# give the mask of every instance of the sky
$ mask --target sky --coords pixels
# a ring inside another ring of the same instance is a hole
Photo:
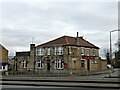
[[[9,56],[14,56],[16,51],[29,51],[29,47],[31,43],[36,43],[34,44],[38,45],[43,43],[54,39],[65,35],[69,36],[73,36],[76,37],[76,33],[79,32],[79,36],[83,36],[84,39],[87,40],[92,43],[99,47],[100,47],[100,56],[102,57],[106,56],[104,54],[104,49],[109,49],[109,39],[110,35],[109,35],[111,30],[118,29],[118,0],[90,0],[92,1],[84,0],[4,0],[0,1],[0,43],[6,47],[9,51]],[[113,51],[117,49],[118,48],[114,46],[115,42],[117,42],[118,38],[118,32],[113,32],[112,35],[112,47]]]

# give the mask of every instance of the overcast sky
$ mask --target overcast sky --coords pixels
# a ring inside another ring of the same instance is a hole
[[[85,0],[84,1],[80,0],[60,0],[62,1],[56,0],[43,0],[45,1],[39,0],[33,0],[28,2],[27,0],[22,1],[18,0],[19,1],[15,0],[9,1],[11,0],[4,0],[6,1],[0,3],[0,30],[1,36],[0,34],[0,39],[2,43],[9,51],[9,55],[11,56],[15,55],[15,51],[24,51],[29,50],[29,44],[32,43],[32,38],[34,37],[33,43],[37,45],[41,44],[47,41],[60,37],[64,35],[72,36],[76,36],[76,32],[79,32],[79,36],[84,36],[84,38],[99,47],[100,47],[100,56],[103,57],[104,55],[103,50],[109,48],[109,31],[113,30],[118,28],[118,1],[116,0],[109,0],[111,1],[106,0],[99,2],[96,0],[89,2]],[[113,32],[112,35],[112,44],[114,44],[117,40],[118,36],[118,32]],[[117,48],[113,45],[112,49],[116,49]]]

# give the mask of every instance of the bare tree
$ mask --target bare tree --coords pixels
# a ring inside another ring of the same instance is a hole
[[[110,59],[110,54],[109,49],[104,49],[104,53],[107,61],[107,64],[111,64]]]
[[[120,38],[115,44],[115,45],[118,49],[119,51],[120,49]]]

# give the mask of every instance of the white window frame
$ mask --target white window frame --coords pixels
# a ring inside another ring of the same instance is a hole
[[[22,68],[27,68],[27,62],[28,61],[24,60],[21,62]]]
[[[54,68],[57,69],[64,69],[64,64],[61,59],[57,60],[56,60],[54,64]]]
[[[49,48],[47,48],[47,55],[50,55],[51,51],[51,49]]]
[[[58,47],[58,55],[63,55],[63,47]]]
[[[39,69],[43,69],[44,68],[44,64],[43,64],[42,60],[38,61],[36,63],[36,68]]]
[[[88,47],[86,50],[86,55],[89,56],[90,56],[90,49]]]
[[[57,47],[55,47],[54,50],[54,55],[57,55]]]
[[[85,48],[83,47],[81,47],[81,55],[85,55]]]
[[[1,66],[0,70],[3,71],[7,71],[8,69],[8,65],[4,65],[6,66]]]
[[[85,60],[82,59],[81,62],[81,68],[85,68]],[[82,61],[84,61],[84,67],[82,67]]]
[[[38,56],[38,49],[36,49],[36,56]]]
[[[42,55],[44,55],[44,49],[42,48],[38,48],[37,50],[37,54],[41,56]]]
[[[96,49],[92,49],[92,52],[93,56],[96,56]]]

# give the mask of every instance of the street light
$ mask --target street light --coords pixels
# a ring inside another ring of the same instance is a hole
[[[111,33],[116,31],[120,31],[120,29],[118,29],[110,31],[110,61],[111,67],[109,75],[109,77],[111,77],[112,67],[112,50],[111,37]]]

